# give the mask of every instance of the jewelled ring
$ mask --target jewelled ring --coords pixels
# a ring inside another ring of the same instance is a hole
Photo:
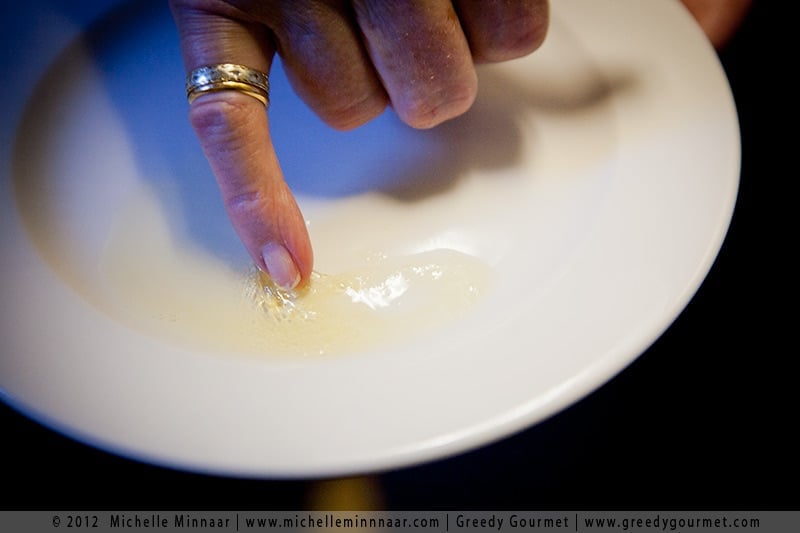
[[[269,107],[269,94],[270,88],[268,74],[242,65],[226,63],[222,64],[204,66],[193,70],[186,78],[186,95],[190,104],[197,98],[206,93],[227,90],[239,91],[260,101],[265,107]]]

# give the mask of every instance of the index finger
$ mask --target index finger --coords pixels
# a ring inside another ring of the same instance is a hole
[[[292,288],[309,279],[313,264],[313,255],[306,225],[299,208],[286,183],[275,152],[269,130],[268,117],[260,100],[238,91],[226,90],[204,93],[193,101],[190,110],[190,120],[217,180],[228,215],[237,233],[256,264],[268,273],[279,286]],[[230,63],[243,65],[267,73],[275,51],[266,28],[248,20],[247,16],[230,6],[214,4],[215,12],[200,8],[184,0],[172,0],[170,4],[180,33],[184,63],[189,71],[203,66]]]

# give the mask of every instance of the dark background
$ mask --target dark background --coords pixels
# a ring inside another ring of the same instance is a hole
[[[789,254],[797,243],[789,202],[797,171],[788,159],[797,148],[786,149],[785,139],[795,139],[790,100],[786,99],[787,74],[798,62],[787,45],[790,36],[777,30],[787,15],[770,3],[756,2],[744,26],[721,54],[739,108],[743,145],[743,164],[740,194],[730,231],[713,269],[692,302],[660,340],[619,376],[579,403],[535,427],[483,449],[446,460],[376,475],[372,480],[386,508],[401,509],[800,509],[797,394],[795,327],[794,261]],[[183,473],[138,463],[90,448],[53,432],[0,404],[0,479],[5,490],[0,505],[1,509],[292,509],[305,509],[316,482],[230,479]]]

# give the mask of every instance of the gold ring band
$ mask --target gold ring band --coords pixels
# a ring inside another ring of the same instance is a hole
[[[270,90],[268,74],[242,65],[226,63],[222,64],[204,66],[193,70],[186,78],[186,96],[190,103],[203,94],[226,90],[235,90],[259,100],[265,107],[269,107],[269,94]]]

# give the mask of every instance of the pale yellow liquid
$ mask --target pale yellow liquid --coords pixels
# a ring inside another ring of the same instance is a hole
[[[352,262],[358,266],[346,271],[326,274],[315,272],[307,285],[295,291],[285,291],[276,287],[267,276],[254,268],[237,272],[207,254],[174,243],[163,218],[150,200],[144,198],[121,216],[104,252],[101,267],[105,295],[116,316],[151,333],[195,347],[228,353],[281,355],[322,355],[393,347],[427,334],[467,313],[485,292],[489,278],[489,267],[477,258],[453,250],[437,249],[416,254],[392,257],[380,252],[368,253]]]

